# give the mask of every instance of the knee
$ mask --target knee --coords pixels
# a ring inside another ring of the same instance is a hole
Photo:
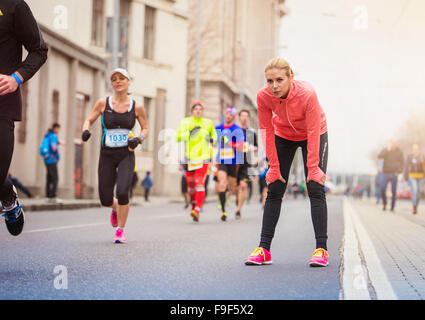
[[[101,205],[105,207],[112,207],[113,203],[113,198],[109,198],[103,197],[101,195],[100,199]]]
[[[127,205],[129,202],[129,190],[117,190],[117,196],[118,204],[121,205]]]
[[[307,191],[310,198],[323,198],[325,197],[325,193],[324,186],[314,181],[309,181],[307,184]]]
[[[111,190],[107,190],[104,188],[100,188],[99,191],[99,195],[100,201],[102,206],[107,207],[112,207],[113,203],[113,193]]]
[[[279,180],[270,184],[267,189],[267,200],[277,200],[281,201],[284,195],[286,188],[286,184]]]
[[[243,192],[247,191],[248,187],[246,182],[242,181],[241,180],[239,187],[239,189]]]

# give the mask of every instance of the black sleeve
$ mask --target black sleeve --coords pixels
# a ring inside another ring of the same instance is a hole
[[[22,75],[24,81],[28,81],[41,67],[47,59],[48,48],[43,39],[35,19],[29,7],[25,1],[21,1],[16,5],[14,24],[15,33],[17,37],[28,52],[28,55],[17,71]]]

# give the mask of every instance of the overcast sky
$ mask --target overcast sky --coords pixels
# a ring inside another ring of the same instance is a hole
[[[425,109],[425,0],[287,0],[286,5],[291,12],[283,18],[281,26],[281,45],[288,46],[279,53],[290,63],[296,74],[296,78],[310,82],[316,90],[321,104],[327,116],[330,148],[328,172],[366,173],[375,173],[375,165],[370,156],[371,151],[384,145],[414,110]]]

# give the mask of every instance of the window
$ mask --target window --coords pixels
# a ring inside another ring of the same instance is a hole
[[[28,83],[26,82],[20,87],[22,98],[22,120],[20,124],[19,123],[18,135],[17,133],[19,143],[26,143],[27,123],[28,102]]]
[[[153,60],[154,51],[155,33],[155,19],[156,9],[148,6],[146,6],[145,9],[145,15],[144,38],[143,58],[148,59]]]
[[[120,3],[120,17],[122,18],[129,17],[130,15],[131,0],[121,0]]]
[[[52,96],[52,122],[55,123],[59,123],[59,106],[60,102],[59,97],[59,92],[56,90],[54,90]]]
[[[92,44],[96,46],[102,47],[103,45],[104,23],[104,0],[93,0],[92,15]]]
[[[153,128],[153,118],[152,109],[153,111],[152,104],[152,98],[146,97],[144,97],[143,104],[144,102],[143,107],[144,106],[148,124],[149,132],[147,140],[142,145],[142,150],[145,151],[152,151],[153,149],[153,138],[154,133]]]

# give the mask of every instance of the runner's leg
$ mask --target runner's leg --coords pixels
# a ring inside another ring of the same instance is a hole
[[[118,223],[118,227],[122,229],[125,227],[127,220],[129,212],[130,207],[129,198],[129,192],[132,185],[133,173],[135,165],[135,157],[134,152],[129,151],[126,157],[118,163],[117,174],[117,178],[116,189],[118,204],[117,211]]]
[[[298,146],[296,142],[291,141],[275,136],[275,141],[279,164],[280,166],[280,172],[282,176],[286,181],[286,184],[279,180],[272,183],[268,186],[267,196],[264,208],[262,227],[260,244],[259,246],[270,251],[271,242],[274,236],[275,229],[280,215],[282,199],[286,189],[291,165]]]
[[[217,190],[219,195],[219,199],[221,206],[221,208],[222,212],[226,212],[225,208],[226,200],[226,191],[228,183],[228,175],[226,171],[220,169],[217,174],[218,181],[217,184]]]
[[[199,213],[204,203],[205,197],[205,181],[209,164],[205,164],[202,168],[195,170],[195,187],[196,191],[195,200],[195,210],[198,214]]]
[[[0,158],[0,200],[7,202],[11,200],[14,196],[13,186],[11,182],[6,180],[12,158],[14,147],[14,123],[12,120],[4,119],[0,119],[0,143],[2,152],[2,156]]]
[[[310,181],[306,184],[311,206],[311,214],[316,242],[316,248],[322,248],[327,250],[327,209],[326,196],[324,186],[314,181]],[[320,139],[319,156],[319,167],[325,174],[327,169],[328,149],[328,142],[327,133],[321,135]],[[302,151],[306,179],[308,174],[307,161],[307,143],[305,142],[302,146]]]

